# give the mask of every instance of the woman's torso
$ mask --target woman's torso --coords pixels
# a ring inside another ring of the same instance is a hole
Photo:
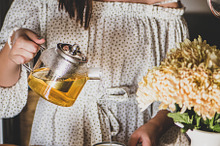
[[[49,5],[43,5],[40,11],[41,28],[46,31],[41,33],[46,35],[48,49],[59,43],[79,44],[83,53],[88,57],[87,67],[97,67],[101,68],[102,74],[100,83],[94,83],[86,84],[87,88],[83,89],[76,102],[72,107],[64,108],[55,106],[42,99],[39,101],[32,130],[31,144],[48,145],[82,145],[89,146],[93,143],[108,139],[108,135],[106,136],[106,123],[101,119],[106,117],[103,115],[110,112],[113,113],[113,120],[116,130],[120,127],[120,131],[116,132],[117,136],[113,139],[125,143],[127,143],[129,137],[135,129],[146,122],[153,114],[153,108],[141,113],[135,100],[135,92],[138,83],[150,68],[156,65],[159,65],[168,50],[174,47],[176,42],[180,42],[187,37],[187,30],[185,22],[182,18],[184,8],[176,9],[166,8],[143,4],[135,3],[107,2],[93,2],[93,11],[89,29],[85,30],[75,23],[75,20],[70,19],[65,11],[58,11],[57,2],[50,0]],[[103,111],[104,105],[100,100],[103,96],[107,98],[110,110]],[[104,95],[105,90],[108,91]]]
[[[93,2],[93,11],[89,29],[85,30],[75,23],[75,20],[69,19],[68,15],[65,11],[59,12],[57,8],[57,3],[48,6],[51,12],[47,12],[48,15],[46,24],[47,30],[47,43],[49,48],[60,42],[67,43],[78,43],[81,47],[83,53],[87,55],[89,59],[88,63],[88,67],[97,67],[101,68],[103,72],[102,76],[106,86],[104,87],[130,86],[138,83],[143,75],[143,72],[146,73],[148,69],[156,65],[165,57],[166,52],[174,46],[174,42],[181,41],[180,39],[175,40],[171,39],[169,40],[164,36],[162,34],[166,35],[167,30],[171,29],[173,31],[172,25],[174,25],[175,21],[180,21],[184,10],[183,8],[177,9],[166,8],[143,4],[135,3],[107,2]],[[165,25],[167,26],[160,26]]]

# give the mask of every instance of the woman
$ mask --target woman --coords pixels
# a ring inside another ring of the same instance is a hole
[[[103,141],[109,141],[109,132],[111,129],[112,140],[133,145],[142,142],[144,146],[150,145],[154,145],[159,141],[159,137],[172,125],[172,121],[166,117],[167,111],[159,111],[157,115],[157,102],[143,112],[138,109],[138,105],[135,99],[138,83],[150,68],[161,63],[160,62],[165,56],[168,50],[174,47],[176,42],[182,41],[188,37],[188,33],[186,23],[182,17],[184,9],[177,0],[166,1],[160,0],[101,0],[95,1],[87,0],[83,1],[61,0],[58,1],[54,0],[15,0],[12,5],[6,17],[0,36],[1,49],[0,58],[0,100],[2,107],[0,111],[1,117],[12,117],[19,113],[26,104],[28,90],[26,70],[20,65],[31,61],[39,49],[38,45],[45,44],[46,48],[54,47],[58,43],[79,43],[81,50],[89,58],[87,66],[101,68],[102,74],[101,81],[88,81],[73,106],[69,107],[60,107],[48,102],[41,98],[38,102],[33,123],[30,144],[33,145],[64,145],[89,146],[95,143]],[[43,40],[39,36],[45,37]],[[13,29],[17,27],[21,29]]]

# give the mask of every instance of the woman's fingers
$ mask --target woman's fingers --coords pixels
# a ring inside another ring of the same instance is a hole
[[[31,53],[36,53],[38,52],[40,47],[34,42],[23,36],[18,38],[17,38],[16,42],[14,44],[12,49],[21,48],[22,48],[27,51]]]
[[[13,61],[17,64],[23,64],[28,62],[32,59],[33,59],[36,54],[37,53],[33,53],[29,52],[22,48],[18,48],[20,49],[15,49],[10,52],[9,56],[11,59]]]
[[[13,45],[11,50],[9,54],[10,59],[17,64],[23,64],[28,62],[32,59],[33,59],[35,55],[36,55],[40,48],[39,44],[40,45],[42,44],[46,41],[43,39],[39,39],[39,36],[35,33],[32,31],[28,29],[19,29],[19,30],[15,32],[13,39]]]
[[[138,135],[134,134],[130,137],[129,142],[129,146],[135,146],[139,143],[139,139],[140,137]]]
[[[37,34],[30,30],[25,30],[25,32],[27,36],[31,41],[35,42],[35,43],[40,45],[44,43],[46,41],[44,39],[39,37]]]

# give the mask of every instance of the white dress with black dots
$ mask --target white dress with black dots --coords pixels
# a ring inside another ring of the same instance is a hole
[[[109,141],[109,128],[108,117],[110,122],[112,138],[115,141],[121,142],[127,145],[128,140],[131,135],[137,128],[145,123],[157,113],[157,102],[141,113],[135,99],[136,95],[137,85],[150,68],[159,64],[169,49],[174,48],[176,42],[182,41],[189,36],[186,24],[182,16],[184,12],[184,8],[177,9],[167,8],[143,4],[114,2],[93,2],[93,12],[89,29],[85,30],[68,17],[66,12],[58,10],[58,2],[55,0],[15,0],[12,5],[5,19],[4,24],[0,33],[0,48],[2,48],[7,41],[9,32],[15,27],[29,28],[45,38],[47,48],[55,47],[57,43],[68,43],[70,44],[79,43],[82,52],[88,57],[87,67],[93,67],[100,68],[102,73],[100,81],[96,80],[88,80],[73,106],[69,107],[60,107],[48,102],[40,97],[36,110],[31,135],[30,145],[81,146],[91,146],[92,144],[104,141]],[[19,113],[26,104],[28,90],[26,69],[22,68],[21,77],[17,84],[10,88],[0,88],[0,117],[12,117]],[[172,128],[160,141],[160,145],[173,145],[180,146],[189,145],[185,135],[181,134],[177,128]]]

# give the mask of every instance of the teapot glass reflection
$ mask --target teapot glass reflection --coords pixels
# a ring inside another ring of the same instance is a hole
[[[85,56],[81,53],[78,45],[63,44],[59,43],[56,48],[46,49],[48,50],[43,51],[36,64],[35,65],[28,78],[28,83],[30,88],[40,96],[48,101],[60,106],[68,107],[73,105],[84,85],[88,79],[87,71],[83,64],[87,62]]]

